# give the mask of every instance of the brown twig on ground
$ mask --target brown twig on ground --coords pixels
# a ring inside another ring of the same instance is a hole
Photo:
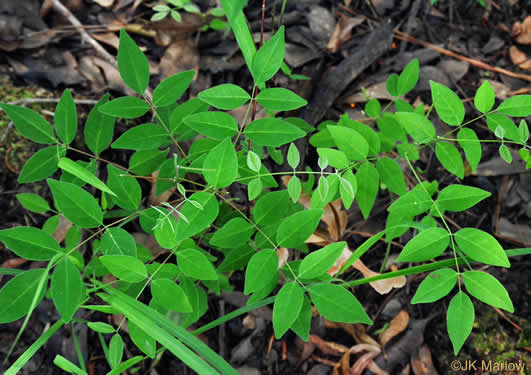
[[[490,65],[475,59],[460,55],[456,53],[449,50],[415,38],[409,35],[399,31],[395,30],[394,32],[394,36],[396,39],[408,41],[408,42],[418,44],[424,47],[429,48],[443,54],[468,63],[476,67],[486,70],[491,71],[505,75],[515,78],[520,79],[531,82],[531,76],[529,75],[516,73],[508,70]]]
[[[9,102],[8,103],[8,104],[17,105],[36,104],[49,103],[57,103],[61,100],[57,98],[24,98],[26,99],[21,99]],[[97,103],[99,101],[90,99],[85,99],[87,100],[75,100],[73,101],[77,104],[82,104],[93,105]]]

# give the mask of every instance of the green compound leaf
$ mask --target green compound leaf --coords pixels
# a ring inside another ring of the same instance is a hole
[[[144,101],[140,99],[135,97],[125,96],[113,100],[104,104],[99,107],[100,112],[106,115],[121,118],[128,119],[132,119],[140,117],[144,115],[149,111],[149,107]]]
[[[42,144],[49,144],[56,143],[57,140],[54,134],[53,129],[49,122],[44,119],[40,114],[28,108],[8,104],[4,103],[0,103],[0,108],[2,108],[14,124],[19,133],[26,138],[34,142]]]
[[[155,89],[153,93],[153,104],[157,107],[163,107],[175,104],[189,87],[196,73],[194,70],[189,70],[171,76],[163,80]]]
[[[404,195],[406,192],[406,186],[403,174],[399,164],[395,160],[385,157],[378,159],[376,166],[381,182],[387,186],[392,192],[400,196]]]
[[[78,308],[79,305],[84,297],[84,287],[79,270],[71,260],[67,256],[61,261],[57,263],[52,276],[50,290],[52,298],[57,309],[61,316],[61,319],[66,323],[70,322]]]
[[[432,303],[446,296],[455,286],[457,282],[457,274],[453,269],[447,268],[443,268],[430,273],[422,282],[419,286],[414,296],[411,301],[412,304],[423,303]]]
[[[436,202],[442,210],[457,212],[464,211],[474,206],[479,202],[491,196],[491,193],[481,189],[464,185],[450,185],[443,189],[438,196]]]
[[[474,130],[467,128],[463,128],[458,132],[457,137],[458,143],[465,153],[465,155],[473,171],[475,172],[479,163],[481,159],[482,153],[482,148],[478,138]]]
[[[353,129],[343,126],[333,126],[329,125],[327,128],[339,150],[343,151],[350,159],[356,161],[365,159],[367,157],[369,150],[369,145],[362,135]]]
[[[37,151],[25,164],[17,180],[20,183],[26,183],[39,181],[52,175],[58,168],[58,160],[66,154],[66,150],[61,146],[50,146]]]
[[[419,72],[420,68],[418,59],[414,59],[406,66],[399,76],[396,83],[396,92],[394,92],[394,83],[394,79],[392,79],[390,84],[388,83],[387,87],[391,89],[394,93],[393,96],[400,96],[405,95],[411,91],[416,85],[418,81],[419,77]]]
[[[150,150],[158,148],[162,146],[166,146],[171,142],[167,132],[159,124],[147,123],[132,128],[128,130],[112,143],[111,148],[116,149],[143,150]]]
[[[469,297],[464,292],[459,291],[452,299],[449,305],[447,313],[447,325],[448,333],[454,349],[454,355],[458,354],[462,346],[472,331],[475,315],[474,307]]]
[[[420,262],[429,260],[437,257],[445,251],[450,242],[450,236],[448,232],[441,228],[430,228],[422,231],[407,243],[397,259],[400,262]]]
[[[304,258],[300,264],[298,276],[302,279],[312,279],[324,275],[333,265],[342,253],[346,245],[346,242],[338,242],[326,246],[318,250],[311,253]]]
[[[372,321],[363,309],[363,307],[353,294],[341,286],[333,284],[315,284],[308,288],[312,301],[319,312],[325,318],[336,322],[372,324]]]
[[[288,89],[282,88],[266,88],[257,95],[256,100],[259,104],[263,106],[266,110],[275,111],[287,111],[296,109],[305,106],[307,103],[307,101]]]
[[[435,129],[431,121],[424,116],[420,114],[413,112],[395,112],[395,118],[406,132],[411,136],[416,143],[422,144],[431,142],[436,136]]]
[[[177,252],[177,263],[181,271],[187,276],[201,280],[217,280],[218,278],[215,270],[212,264],[203,253],[196,249],[187,249]]]
[[[282,247],[294,248],[304,243],[311,235],[315,231],[324,212],[322,209],[311,209],[297,212],[289,216],[281,222],[276,237],[278,245]]]
[[[505,310],[511,313],[514,313],[514,308],[508,293],[502,284],[498,280],[488,273],[479,271],[465,271],[462,275],[465,286],[467,290],[471,295],[485,303]]]
[[[77,113],[75,104],[70,90],[66,89],[57,105],[54,117],[54,122],[56,131],[60,139],[66,144],[70,144],[73,140],[76,134],[78,126]]]
[[[287,189],[290,197],[293,203],[297,202],[301,194],[302,190],[302,184],[300,180],[297,176],[292,176],[292,177],[289,182],[288,185]]]
[[[245,129],[244,134],[255,143],[265,146],[278,147],[305,136],[305,132],[296,126],[287,121],[276,118],[265,118],[251,122]]]
[[[249,294],[260,290],[272,280],[278,277],[278,257],[275,251],[271,249],[265,249],[254,254],[249,261],[245,275],[245,279],[244,294],[248,295]]]
[[[27,271],[17,275],[6,283],[0,291],[0,324],[9,323],[19,319],[27,314],[31,306],[40,281],[45,276],[47,271],[44,269],[36,269]],[[37,306],[44,296],[44,289],[36,304]]]
[[[128,87],[137,93],[143,95],[149,83],[149,64],[147,59],[143,53],[133,40],[124,29],[120,29],[120,40],[117,58],[118,64],[118,68],[121,77]]]
[[[358,190],[356,196],[358,203],[364,218],[367,219],[370,214],[378,193],[379,185],[379,175],[377,170],[372,163],[366,162],[360,166],[356,174],[356,178],[358,185]]]
[[[255,82],[255,84],[259,86],[274,76],[280,68],[284,58],[285,50],[284,30],[284,26],[281,26],[273,37],[264,43],[262,47],[257,51],[252,63],[251,72]]]
[[[304,291],[295,281],[284,284],[276,296],[273,308],[273,325],[275,336],[277,339],[281,337],[291,328],[301,311],[304,300]]]
[[[518,95],[509,98],[502,102],[496,110],[500,112],[513,117],[525,117],[531,115],[531,95]]]
[[[142,281],[147,277],[147,271],[145,265],[136,257],[124,255],[106,255],[98,258],[108,271],[121,280],[131,283],[134,283]]]
[[[63,156],[58,163],[58,167],[67,172],[102,191],[110,194],[116,196],[116,194],[111,190],[100,180],[92,173],[88,170],[70,159]]]
[[[462,158],[458,150],[453,144],[445,142],[438,142],[436,145],[435,154],[437,158],[441,163],[446,170],[453,174],[462,179],[464,178],[464,167],[463,163]]]
[[[94,228],[100,226],[103,221],[103,213],[97,201],[93,196],[83,189],[76,185],[69,183],[48,179],[48,183],[52,192],[56,208],[62,212],[67,219],[83,228]]]
[[[167,309],[178,312],[191,312],[193,311],[187,296],[181,286],[177,285],[175,281],[168,279],[158,279],[151,282],[151,293],[157,304],[162,306]]]
[[[31,193],[21,193],[16,195],[17,200],[19,201],[24,208],[30,211],[38,213],[43,213],[49,211],[50,209],[48,202],[38,195]]]
[[[231,185],[238,175],[238,159],[233,145],[230,138],[227,137],[209,152],[204,161],[203,166],[203,175],[208,183],[217,188],[223,188]]]
[[[0,230],[0,241],[4,242],[5,246],[18,256],[30,260],[43,261],[52,259],[56,255],[62,251],[56,240],[51,235],[44,231],[34,227],[25,227],[21,226],[2,230]]]
[[[493,108],[495,101],[495,94],[494,90],[490,84],[486,79],[478,89],[475,96],[474,101],[475,106],[478,111],[484,114],[488,112]]]
[[[225,225],[215,232],[210,241],[210,244],[219,248],[230,249],[238,248],[247,243],[255,231],[254,227],[245,220],[241,218],[233,218],[226,223]]]
[[[113,198],[117,205],[125,209],[137,209],[141,199],[142,192],[138,181],[125,172],[109,164],[107,168],[108,175],[107,184],[117,196]]]
[[[198,96],[202,101],[216,108],[226,110],[233,110],[245,104],[250,100],[250,96],[245,90],[238,86],[233,84],[222,84],[200,92]]]
[[[114,131],[115,118],[112,116],[108,116],[101,112],[100,111],[101,106],[108,102],[110,95],[107,93],[100,99],[90,112],[87,118],[84,129],[84,139],[87,146],[93,153],[97,155],[107,148],[111,143]]]
[[[349,209],[351,206],[357,193],[358,187],[357,178],[352,172],[352,170],[347,170],[339,180],[340,184],[339,186],[340,196],[346,209]]]
[[[502,247],[494,237],[487,233],[478,229],[472,228],[464,228],[454,234],[455,240],[464,253],[474,260],[480,262],[487,264],[504,267],[510,267],[509,261]]]
[[[442,121],[449,125],[456,126],[460,125],[464,121],[465,111],[464,105],[457,95],[451,90],[445,86],[430,80],[432,99],[435,108]]]
[[[137,255],[137,248],[135,240],[131,234],[122,228],[117,227],[115,228],[108,228],[104,233],[101,239],[100,244],[100,249],[104,255],[126,255],[136,257]]]
[[[329,148],[317,148],[318,155],[321,158],[325,157],[331,167],[338,169],[344,169],[348,167],[350,163],[347,157],[344,152],[337,150]]]
[[[184,123],[197,132],[207,137],[220,140],[225,138],[234,136],[238,131],[238,125],[235,119],[230,115],[224,112],[219,112],[216,111],[212,112],[201,112],[190,115],[184,118]]]

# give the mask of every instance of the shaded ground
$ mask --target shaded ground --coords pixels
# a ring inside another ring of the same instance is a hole
[[[310,109],[289,115],[304,117],[311,125],[347,112],[354,119],[360,119],[366,98],[361,89],[365,87],[371,97],[386,100],[385,81],[389,74],[399,71],[416,56],[421,60],[421,81],[408,99],[410,103],[430,102],[428,79],[435,80],[457,91],[467,101],[467,115],[472,118],[471,100],[483,79],[490,80],[500,101],[516,93],[529,93],[531,48],[526,36],[531,30],[525,21],[531,9],[525,1],[489,2],[485,8],[472,1],[462,2],[446,1],[432,7],[427,0],[400,1],[384,0],[335,2],[314,0],[297,1],[288,1],[282,20],[286,27],[287,45],[286,60],[295,73],[307,75],[311,80],[299,81],[280,74],[272,81],[274,85],[289,88],[310,100]],[[258,314],[236,319],[201,337],[245,374],[329,374],[348,374],[349,360],[344,351],[359,344],[377,344],[379,330],[386,327],[401,310],[408,311],[411,335],[394,337],[385,348],[388,353],[395,348],[413,348],[414,355],[403,356],[393,373],[444,374],[455,373],[450,366],[454,358],[446,331],[445,314],[449,299],[426,305],[410,305],[410,301],[424,275],[409,278],[406,286],[381,296],[369,286],[358,287],[354,292],[376,324],[367,331],[373,341],[354,325],[333,325],[317,316],[312,320],[312,344],[305,344],[290,333],[281,341],[272,341],[271,311],[266,307]],[[8,25],[0,31],[1,102],[10,102],[25,98],[58,98],[64,88],[73,88],[76,99],[97,99],[107,90],[116,96],[128,94],[115,68],[79,38],[79,34],[46,0],[42,8],[37,0],[3,0],[0,5],[0,20]],[[159,79],[190,68],[200,71],[190,91],[191,97],[211,86],[222,83],[234,83],[250,90],[252,82],[230,34],[212,30],[198,34],[197,29],[210,21],[184,13],[181,25],[169,19],[159,23],[147,23],[153,12],[143,4],[134,10],[132,1],[109,1],[113,8],[105,8],[106,1],[73,0],[66,3],[84,25],[98,26],[91,35],[112,55],[116,54],[117,40],[115,30],[125,26],[145,50],[152,64],[152,74]],[[467,212],[449,215],[456,225],[476,227],[495,234],[505,248],[529,247],[531,243],[531,175],[515,160],[510,166],[502,162],[496,147],[483,147],[483,162],[475,174],[467,173],[463,183],[490,191],[493,196]],[[467,360],[529,362],[529,259],[514,258],[510,270],[488,269],[508,289],[515,307],[515,314],[498,311],[475,301],[476,323],[472,335],[457,358],[463,363]],[[46,184],[17,185],[16,174],[35,149],[33,144],[19,137],[5,116],[0,113],[0,155],[4,161],[0,174],[1,228],[17,225],[42,225],[47,217],[25,211],[13,196],[21,192],[37,192],[50,199]],[[51,363],[56,354],[75,359],[70,328],[61,331],[22,371],[28,374],[58,374],[58,370]],[[345,240],[354,248],[365,239],[363,233],[376,233],[383,225],[388,197],[381,195],[370,220],[362,221],[357,208],[350,209]],[[45,301],[34,315],[12,357],[17,358],[58,316],[50,302]],[[104,373],[108,370],[96,335],[82,328],[78,335],[93,375]],[[209,310],[196,326],[202,325],[244,304],[240,293],[209,297]],[[428,180],[438,180],[441,186],[455,182],[455,177],[444,171],[428,148],[417,164]],[[181,363],[166,354],[154,366],[152,374],[187,374]],[[0,360],[4,357],[20,325],[20,321],[0,327]],[[261,1],[250,0],[246,12],[257,41],[260,29]],[[341,63],[350,59],[356,67],[340,92],[333,73]],[[370,269],[379,270],[387,250],[382,242],[365,262]],[[443,48],[439,51],[391,36],[394,29]],[[265,37],[270,34],[273,17],[273,1],[266,1]],[[102,156],[108,160],[124,163],[128,156],[108,149]],[[50,118],[55,104],[36,103],[30,106]],[[242,289],[244,275],[238,271],[230,278],[237,291]],[[486,124],[479,122],[477,130],[481,140],[492,136]],[[3,267],[9,266],[13,255],[2,250],[0,257]],[[90,106],[79,105],[80,123],[84,123]],[[366,40],[376,30],[383,30],[377,40],[367,44]],[[310,152],[305,162],[315,168],[317,158]],[[350,355],[350,367],[361,358],[364,352]],[[280,20],[280,2],[275,2],[275,24]],[[139,353],[131,342],[125,342],[130,355]],[[205,11],[211,5],[207,0],[195,2]],[[14,267],[37,267],[36,261]],[[472,58],[468,63],[457,58],[455,54]],[[399,241],[403,245],[410,238],[405,234]],[[271,169],[285,170],[270,161]],[[515,74],[499,74],[500,68]],[[394,246],[391,253],[397,255],[400,249]],[[477,61],[489,64],[479,69]],[[143,370],[148,370],[151,363],[146,362]],[[376,54],[376,43],[383,48]],[[132,226],[128,230],[137,231],[139,226]],[[146,194],[150,186],[142,184]],[[95,314],[90,319],[104,318]]]

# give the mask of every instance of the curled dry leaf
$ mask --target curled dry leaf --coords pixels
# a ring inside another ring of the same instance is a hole
[[[513,64],[517,65],[522,69],[527,70],[531,70],[531,58],[526,54],[520,50],[515,46],[511,46],[509,50],[511,60]]]
[[[290,254],[288,249],[286,248],[279,248],[278,252],[277,250],[277,255],[279,259],[278,265],[278,269],[281,269],[287,262]]]
[[[340,50],[344,43],[350,39],[352,34],[352,29],[357,26],[361,24],[366,18],[362,16],[348,17],[343,14],[340,14],[339,22],[336,23],[335,29],[330,38],[328,43],[327,48],[330,52],[335,53]]]
[[[325,354],[337,356],[341,356],[349,350],[349,348],[341,344],[331,342],[324,340],[318,336],[314,335],[309,335],[309,341],[317,346],[321,352],[325,353]]]
[[[393,338],[402,332],[406,329],[409,323],[409,314],[405,310],[401,310],[391,321],[389,326],[384,332],[380,333],[379,338],[380,343],[383,348],[392,338]]]
[[[513,26],[512,32],[512,36],[515,37],[516,42],[522,44],[531,44],[531,16],[527,16],[522,23],[516,22]]]
[[[359,375],[363,374],[364,370],[368,368],[376,374],[381,375],[389,375],[388,373],[380,368],[374,364],[373,359],[380,353],[369,352],[362,355],[353,365],[350,370],[350,375]],[[376,369],[376,371],[373,370]]]
[[[72,223],[66,218],[60,214],[59,219],[59,223],[56,229],[52,235],[54,238],[59,244],[65,240],[66,234],[71,227],[72,227]]]

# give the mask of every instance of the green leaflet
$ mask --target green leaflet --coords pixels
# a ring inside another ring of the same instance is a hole
[[[421,303],[432,303],[446,296],[455,286],[457,282],[457,274],[453,269],[447,268],[443,268],[430,273],[422,282],[419,286],[414,296],[411,301],[412,304]]]
[[[205,255],[197,249],[186,249],[178,251],[177,256],[177,264],[181,270],[186,276],[201,280],[217,280],[217,275],[213,266]]]
[[[358,323],[371,324],[373,323],[364,310],[362,306],[355,296],[343,287],[333,284],[328,283],[324,284],[316,284],[309,287],[308,290],[312,300],[319,313],[331,321],[349,323]]]
[[[168,153],[170,149],[166,149],[161,151],[157,150],[148,150],[138,151],[134,153],[131,157],[129,161],[129,169],[137,175],[145,176],[150,175],[155,171],[160,168],[165,161],[169,161],[174,173],[175,172],[175,168],[172,160],[167,158]],[[170,187],[172,187],[175,185],[170,181],[163,181],[171,184]],[[158,178],[166,177],[159,174]],[[175,178],[175,173],[171,176]],[[158,180],[157,183],[162,181],[163,180]]]
[[[329,148],[316,148],[320,158],[325,157],[328,161],[330,166],[337,169],[344,169],[348,167],[350,163],[347,157],[344,152],[337,150]]]
[[[234,136],[238,131],[238,125],[235,119],[227,113],[214,111],[215,112],[201,112],[189,115],[183,120],[186,125],[199,133],[214,139],[222,139]]]
[[[405,95],[411,91],[416,85],[418,81],[419,77],[419,59],[414,59],[405,67],[399,76],[396,83],[396,91],[392,96],[400,96]],[[394,93],[394,77],[388,85]]]
[[[289,182],[288,185],[287,189],[290,197],[293,203],[297,202],[302,192],[302,185],[300,179],[296,176],[292,176],[292,177]]]
[[[108,175],[107,184],[111,190],[115,192],[117,196],[113,198],[117,205],[125,209],[137,209],[141,199],[141,189],[137,180],[125,172],[109,164],[108,163],[107,168]]]
[[[102,191],[110,194],[116,197],[116,194],[111,190],[100,180],[92,173],[88,170],[70,159],[65,157],[59,159],[58,167],[67,172]]]
[[[258,225],[266,225],[280,222],[287,214],[290,206],[288,194],[286,190],[278,190],[280,191],[268,192],[259,198],[251,212],[254,222]]]
[[[457,135],[458,143],[465,153],[465,155],[473,171],[476,171],[478,165],[481,159],[482,153],[482,148],[478,138],[476,134],[472,129],[466,128],[462,128]]]
[[[308,342],[311,324],[312,316],[312,307],[309,298],[306,296],[304,296],[303,304],[299,315],[291,327],[291,330],[297,334],[303,341]]]
[[[287,111],[296,109],[305,106],[307,103],[307,101],[288,89],[282,88],[267,88],[259,92],[255,100],[266,109],[272,111]]]
[[[264,43],[262,47],[257,51],[250,68],[251,74],[252,74],[256,85],[261,85],[274,76],[280,68],[284,58],[285,49],[284,32],[284,26],[281,26],[273,37]]]
[[[122,78],[126,85],[138,94],[143,95],[149,83],[149,65],[148,60],[133,40],[124,29],[120,29],[120,40],[117,59],[118,63],[118,69]]]
[[[58,160],[66,154],[65,148],[61,146],[51,146],[39,150],[26,162],[17,180],[20,183],[25,183],[39,181],[52,175],[58,168]]]
[[[379,175],[377,170],[372,163],[366,162],[359,167],[356,174],[356,179],[358,183],[358,190],[356,196],[359,206],[365,219],[369,216],[377,196],[379,187]]]
[[[458,150],[453,144],[445,142],[438,142],[436,145],[435,154],[437,158],[441,163],[446,170],[453,174],[462,179],[464,178],[464,167],[463,163],[462,158]]]
[[[303,305],[304,299],[304,290],[295,282],[288,282],[282,287],[276,296],[273,308],[273,325],[275,336],[277,339],[283,336],[292,326],[298,317]]]
[[[18,132],[26,138],[40,144],[49,144],[56,143],[57,140],[54,134],[52,126],[38,113],[28,108],[15,106],[10,104],[0,103],[0,107],[4,110],[10,119],[15,125]]]
[[[467,290],[471,295],[485,303],[495,307],[501,308],[511,313],[514,313],[514,308],[507,291],[499,281],[491,275],[485,272],[479,271],[465,271],[462,276],[465,286]]]
[[[147,271],[145,265],[139,260],[136,257],[124,255],[106,255],[99,257],[100,262],[115,276],[120,279],[127,282],[132,283],[143,281],[147,276]]]
[[[431,142],[436,136],[435,129],[431,121],[426,118],[422,115],[414,112],[396,112],[394,115],[395,118],[402,127],[413,139],[416,143],[423,144]]]
[[[517,95],[507,99],[501,103],[497,110],[498,111],[507,115],[514,117],[525,117],[531,115],[531,95]]]
[[[249,294],[260,290],[272,280],[278,277],[278,258],[276,252],[270,248],[265,250],[262,250],[254,254],[249,261],[245,275],[244,293]]]
[[[305,136],[305,132],[289,122],[276,118],[265,118],[263,119],[255,120],[246,126],[244,134],[255,143],[265,146],[278,147]]]
[[[108,360],[110,365],[113,369],[117,367],[121,361],[123,356],[123,345],[124,347],[123,341],[120,335],[116,332],[111,339],[109,346],[109,351]]]
[[[227,249],[242,247],[251,237],[254,234],[255,230],[253,226],[243,219],[238,217],[230,220],[221,227],[212,237],[210,241],[210,244],[217,247]]]
[[[153,104],[157,107],[161,107],[168,106],[177,102],[177,101],[189,87],[196,73],[195,71],[189,70],[174,75],[167,78],[160,82],[153,92]]]
[[[14,253],[20,257],[30,260],[39,260],[43,261],[52,259],[52,258],[62,251],[56,240],[51,235],[44,231],[33,227],[27,227],[21,226],[12,228],[6,229],[0,231],[0,240]]]
[[[108,228],[102,236],[100,243],[100,249],[104,255],[127,255],[135,257],[137,256],[137,248],[136,243],[134,239],[131,234],[125,230],[116,226],[115,228]]]
[[[478,229],[472,228],[463,228],[453,235],[461,250],[473,260],[487,264],[504,267],[510,267],[509,261],[502,247],[492,235]]]
[[[378,159],[376,166],[381,182],[385,184],[392,192],[400,196],[406,194],[406,186],[403,174],[399,164],[395,160],[385,157]]]
[[[121,118],[128,119],[132,119],[140,117],[146,114],[149,110],[149,106],[142,100],[138,98],[134,97],[127,96],[118,98],[104,104],[99,107],[99,111],[106,115]]]
[[[249,94],[243,89],[233,84],[222,84],[203,91],[198,94],[199,99],[218,109],[229,110],[235,109],[247,103],[250,99]]]
[[[481,189],[464,185],[450,185],[443,189],[438,195],[436,202],[442,210],[457,212],[464,211],[474,206],[479,202],[491,196],[491,193]]]
[[[107,148],[110,145],[114,131],[115,118],[112,116],[108,116],[101,112],[100,111],[100,107],[109,101],[110,95],[107,93],[102,97],[89,113],[84,128],[84,139],[87,146],[93,153],[97,155]]]
[[[204,169],[203,174],[207,182],[217,188],[223,188],[232,184],[238,175],[238,161],[236,153],[230,138],[227,137],[209,152],[204,161],[203,166]]]
[[[49,211],[50,209],[48,202],[38,195],[31,193],[21,193],[16,195],[17,200],[19,201],[24,208],[30,211],[38,213],[43,213]]]
[[[490,111],[493,107],[495,102],[495,94],[494,90],[490,84],[489,81],[485,80],[478,89],[475,95],[474,104],[477,110],[482,113],[486,113]]]
[[[433,103],[438,115],[442,121],[449,125],[456,126],[460,125],[463,122],[465,114],[465,109],[463,103],[455,93],[445,86],[430,80],[430,84]]]
[[[330,269],[342,253],[346,245],[346,242],[338,242],[326,246],[318,250],[311,253],[304,258],[300,264],[298,276],[302,279],[312,279],[323,275]]]
[[[417,262],[426,261],[435,258],[443,253],[450,243],[450,236],[448,232],[441,228],[430,228],[422,231],[407,243],[397,259],[400,262]]]
[[[151,293],[157,304],[161,305],[167,309],[178,312],[192,312],[192,308],[184,291],[175,281],[168,279],[157,279],[152,282],[151,287]]]
[[[197,192],[190,196],[180,211],[183,216],[187,218],[188,223],[182,219],[178,221],[175,227],[175,240],[180,241],[192,236],[208,228],[217,217],[219,212],[219,206],[214,194],[206,192]],[[199,208],[189,202],[190,200],[200,204],[202,208]]]
[[[134,344],[144,353],[149,357],[153,359],[155,357],[156,347],[156,341],[153,337],[146,333],[142,330],[135,324],[128,320],[128,325],[129,335]]]
[[[0,290],[0,324],[9,323],[19,319],[27,314],[32,304],[36,290],[42,278],[46,274],[46,269],[33,269],[19,274],[7,282]],[[44,296],[44,289],[37,301],[37,306]]]
[[[128,130],[112,143],[111,147],[115,149],[146,150],[150,150],[169,145],[171,141],[166,131],[162,126],[157,124],[147,123],[132,128]]]
[[[61,316],[61,318],[65,323],[71,321],[80,304],[85,297],[84,286],[79,270],[68,256],[59,261],[54,270],[51,281],[50,292],[55,305]]]
[[[310,237],[317,227],[324,212],[322,209],[311,209],[297,212],[289,216],[281,222],[276,237],[278,245],[282,247],[294,248],[300,245]]]
[[[95,228],[102,224],[103,218],[103,213],[96,199],[86,191],[74,184],[48,179],[48,183],[52,192],[57,209],[61,211],[67,219],[83,228]]]
[[[469,297],[464,292],[459,291],[452,299],[448,307],[447,316],[447,325],[448,333],[454,349],[454,355],[458,354],[462,346],[470,334],[472,330],[475,316],[474,307]]]
[[[333,126],[329,125],[327,128],[339,150],[343,151],[350,159],[355,161],[364,159],[367,157],[369,150],[369,146],[365,138],[356,131],[350,128],[342,126]]]
[[[78,124],[76,107],[70,90],[66,89],[57,105],[54,118],[55,129],[59,137],[64,143],[69,144],[72,142],[76,135]]]

